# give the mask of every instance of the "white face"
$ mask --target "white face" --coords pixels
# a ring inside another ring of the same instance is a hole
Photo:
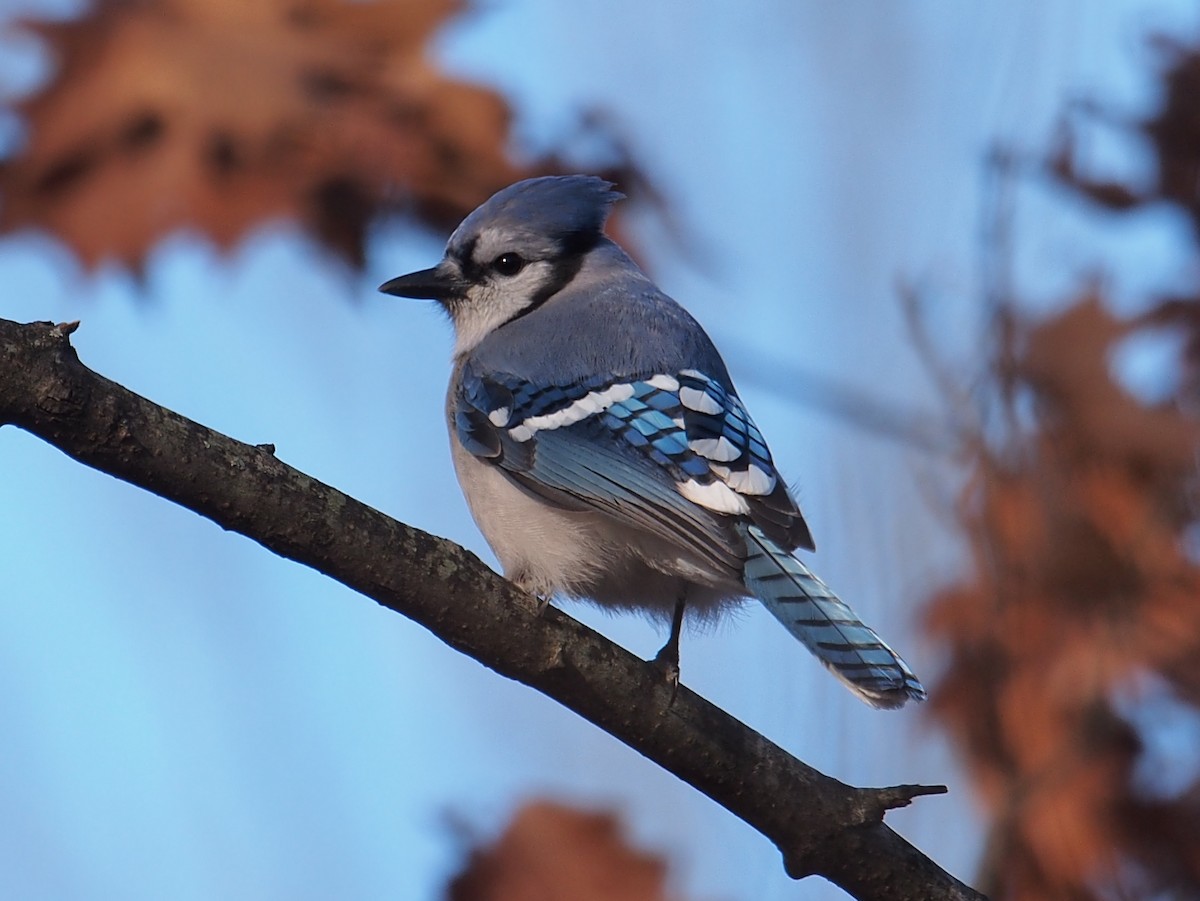
[[[494,229],[484,229],[470,246],[470,260],[459,261],[452,250],[446,263],[462,268],[464,279],[468,284],[463,297],[450,302],[448,308],[455,327],[456,339],[454,354],[460,356],[472,350],[487,334],[512,319],[538,299],[555,278],[554,263],[548,258],[552,248],[544,246],[532,247],[529,242],[506,236]]]

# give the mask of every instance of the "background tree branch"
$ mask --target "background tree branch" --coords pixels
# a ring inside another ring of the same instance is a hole
[[[425,626],[445,642],[500,673],[552,697],[688,783],[757,829],[779,847],[791,876],[823,875],[859,899],[965,899],[982,897],[946,873],[882,822],[886,811],[945,788],[912,785],[875,789],[850,787],[810,767],[681,685],[676,698],[654,668],[553,607],[540,610],[538,604],[458,546],[397,522],[277,460],[271,447],[243,444],[146,400],[83,366],[68,340],[74,325],[0,321],[0,425],[11,424],[35,434],[78,461],[157,494],[252,539],[280,555],[307,565]]]

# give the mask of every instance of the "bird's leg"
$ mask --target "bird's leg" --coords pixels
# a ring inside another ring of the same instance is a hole
[[[672,685],[672,693],[671,700],[673,704],[680,680],[680,669],[679,665],[680,651],[680,640],[686,602],[685,595],[681,594],[676,602],[673,614],[670,634],[666,643],[655,656],[653,663],[663,670],[665,679]]]
[[[678,669],[679,657],[679,647],[686,600],[681,596],[676,602],[673,614],[670,634],[666,643],[654,658],[656,662],[672,665]]]

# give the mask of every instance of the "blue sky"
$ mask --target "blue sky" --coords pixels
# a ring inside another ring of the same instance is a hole
[[[677,891],[701,900],[842,898],[831,885],[788,880],[771,845],[724,811],[545,698],[500,678],[396,615],[203,519],[77,464],[25,433],[0,429],[0,880],[13,898],[435,898],[462,856],[454,822],[490,836],[524,797],[545,795],[622,812],[634,839],[668,855]],[[657,279],[708,327],[806,511],[821,548],[812,565],[932,681],[939,653],[916,633],[920,603],[961,565],[948,521],[957,481],[944,463],[798,404],[779,367],[796,366],[865,392],[904,415],[941,410],[939,398],[905,334],[895,286],[903,278],[930,286],[929,323],[952,368],[969,379],[981,348],[978,278],[984,152],[997,139],[1034,156],[1046,147],[1065,101],[1097,96],[1134,115],[1153,102],[1148,30],[1195,34],[1193,4],[1126,0],[949,4],[929,2],[576,4],[512,0],[450,24],[432,50],[452,71],[495,86],[515,104],[521,149],[546,147],[585,105],[607,108],[687,228],[684,239],[651,210],[632,210],[631,226]],[[491,558],[453,483],[441,413],[450,331],[433,309],[375,295],[378,282],[437,260],[444,237],[393,221],[373,232],[368,272],[358,279],[327,266],[289,226],[266,227],[225,258],[194,236],[172,236],[153,253],[142,288],[114,268],[86,274],[43,237],[0,240],[1,316],[19,320],[83,320],[73,342],[87,365],[149,398],[244,441],[275,443],[280,458],[384,511]],[[688,685],[824,771],[850,783],[949,782],[953,793],[892,814],[891,824],[958,876],[970,879],[983,836],[966,781],[940,735],[919,710],[879,714],[854,700],[761,610],[750,609],[710,634],[684,636],[683,675]],[[1132,306],[1148,287],[1183,286],[1193,277],[1182,222],[1154,209],[1122,222],[1097,221],[1081,203],[1031,177],[1017,192],[1017,278],[1027,296],[1049,305],[1103,263],[1119,302]],[[663,638],[644,622],[570,610],[637,653],[653,654]],[[1097,164],[1144,179],[1145,157],[1126,141],[1102,133],[1092,148]]]

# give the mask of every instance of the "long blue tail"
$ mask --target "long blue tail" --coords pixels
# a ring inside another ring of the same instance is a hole
[[[757,526],[748,525],[743,530],[748,550],[744,571],[746,588],[842,682],[867,703],[880,708],[896,708],[910,700],[924,701],[926,694],[920,682],[901,658],[817,577],[796,558],[765,535]]]

